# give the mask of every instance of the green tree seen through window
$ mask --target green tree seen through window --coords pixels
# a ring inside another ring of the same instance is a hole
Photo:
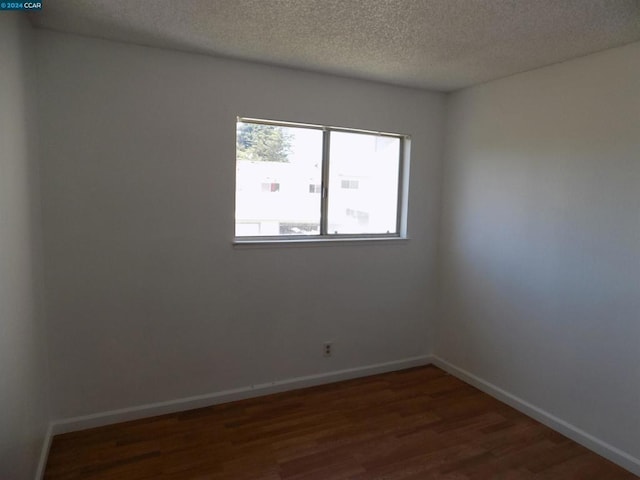
[[[288,162],[293,136],[285,127],[247,123],[238,123],[237,130],[237,160],[261,161],[274,162]]]

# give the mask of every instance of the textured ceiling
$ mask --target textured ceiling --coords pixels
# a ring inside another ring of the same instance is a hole
[[[146,45],[174,48],[375,80],[397,84],[449,91],[635,41],[640,39],[640,0],[137,0],[53,0],[44,3],[43,11],[30,13],[32,22],[39,27]]]

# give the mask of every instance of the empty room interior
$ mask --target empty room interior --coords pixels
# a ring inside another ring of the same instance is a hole
[[[3,3],[0,12],[0,480],[124,479],[202,480],[635,479],[640,475],[640,3],[636,0],[190,0],[186,1],[44,0],[40,3]]]

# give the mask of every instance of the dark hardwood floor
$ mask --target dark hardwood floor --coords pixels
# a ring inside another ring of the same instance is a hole
[[[46,480],[78,479],[123,480],[155,479],[160,480],[310,480],[531,479],[621,480],[639,478],[513,409],[433,366],[428,366],[322,386],[56,436],[53,441],[45,475]]]

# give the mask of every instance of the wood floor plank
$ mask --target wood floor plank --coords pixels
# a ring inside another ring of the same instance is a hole
[[[552,430],[433,366],[427,366],[151,418],[56,436],[53,441],[45,474],[45,480],[448,480],[519,480],[592,479],[627,480],[639,478]]]

